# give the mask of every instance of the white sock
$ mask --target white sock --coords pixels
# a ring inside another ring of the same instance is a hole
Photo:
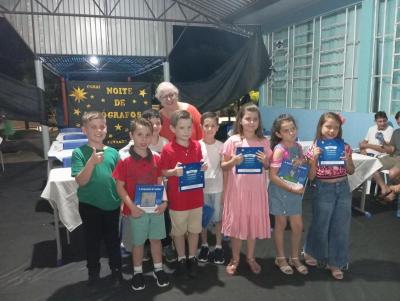
[[[187,258],[191,259],[195,257],[194,255],[189,255],[189,257]]]
[[[222,249],[222,245],[215,245],[215,249]]]
[[[154,271],[156,272],[162,270],[163,270],[162,262],[158,263],[154,263],[153,266],[154,264]]]
[[[186,259],[186,256],[181,256],[183,257],[178,257],[178,261],[180,261]]]
[[[204,243],[200,246],[205,247],[209,247],[208,243]]]
[[[134,275],[141,273],[143,273],[142,266],[134,266]]]

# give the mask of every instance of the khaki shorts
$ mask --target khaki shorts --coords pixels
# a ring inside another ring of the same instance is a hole
[[[383,166],[382,166],[381,170],[388,170],[394,167],[400,169],[400,157],[395,157],[388,155],[382,157],[380,157],[379,160]]]
[[[189,210],[181,211],[169,210],[171,221],[172,228],[171,233],[172,236],[178,236],[185,235],[187,232],[195,234],[202,232],[202,207],[198,208]]]

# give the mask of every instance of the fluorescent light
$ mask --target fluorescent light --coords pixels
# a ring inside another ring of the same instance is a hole
[[[99,63],[99,61],[98,58],[96,56],[91,56],[89,60],[91,64],[96,65],[100,64]]]

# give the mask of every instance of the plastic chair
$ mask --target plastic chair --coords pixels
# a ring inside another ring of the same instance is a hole
[[[83,134],[67,134],[63,136],[63,140],[72,140],[87,139],[87,136],[86,135],[82,133]]]
[[[68,141],[68,140],[63,142],[63,150],[74,149],[83,145],[87,143],[88,140],[86,139],[81,139],[83,140],[73,141]]]
[[[61,128],[60,131],[62,133],[73,133],[82,132],[81,128]]]
[[[64,157],[63,160],[63,166],[64,168],[71,167],[71,157]]]

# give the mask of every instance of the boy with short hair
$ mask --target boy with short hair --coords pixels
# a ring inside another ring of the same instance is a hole
[[[119,222],[120,200],[116,191],[115,182],[111,175],[119,159],[118,153],[114,148],[106,146],[103,143],[107,133],[107,128],[105,116],[100,112],[92,111],[94,112],[85,112],[82,118],[82,130],[89,140],[87,144],[75,149],[72,154],[71,174],[75,179],[79,186],[77,191],[79,202],[79,212],[82,219],[87,257],[87,266],[89,275],[88,286],[92,286],[97,283],[100,273],[100,248],[101,240],[104,240],[107,250],[109,258],[109,264],[112,274],[111,278],[114,285],[119,285],[122,281],[119,230]]]
[[[195,141],[190,138],[192,133],[192,120],[190,115],[187,111],[181,110],[177,110],[171,116],[171,124],[170,129],[175,135],[175,139],[162,148],[160,167],[164,176],[168,177],[167,191],[169,203],[169,208],[172,226],[171,234],[173,238],[178,255],[177,270],[177,274],[182,274],[188,272],[190,277],[196,277],[198,265],[196,255],[199,234],[202,229],[201,225],[203,201],[203,189],[201,188],[183,191],[179,191],[179,178],[184,173],[180,164],[196,163],[202,161],[201,147],[198,141]],[[185,245],[185,234],[187,233],[189,251],[188,252],[189,258],[186,260]],[[202,170],[207,169],[204,164]]]
[[[215,226],[216,243],[213,256],[213,262],[217,264],[222,264],[225,262],[224,253],[222,247],[221,221],[222,211],[223,174],[221,167],[221,154],[223,143],[215,139],[215,135],[218,130],[218,115],[214,112],[207,112],[201,115],[201,124],[203,132],[203,139],[199,141],[201,146],[204,160],[207,164],[208,168],[205,175],[204,201],[206,205],[213,209],[213,214],[210,220]],[[207,240],[207,227],[202,229],[201,238],[202,245],[197,259],[201,262],[207,262],[210,254],[210,249]]]
[[[123,213],[130,216],[130,222],[133,247],[132,251],[133,263],[133,274],[131,285],[133,290],[141,290],[145,288],[142,265],[144,245],[145,241],[149,238],[154,268],[153,276],[156,280],[159,287],[164,287],[169,285],[169,281],[167,276],[163,270],[162,261],[162,250],[161,241],[166,235],[164,223],[164,212],[167,206],[167,201],[163,201],[161,205],[157,206],[154,213],[146,213],[133,202],[138,184],[147,185],[161,185],[162,179],[158,167],[160,157],[156,152],[152,152],[149,148],[152,136],[153,127],[151,122],[143,118],[139,118],[131,122],[131,126],[129,134],[134,143],[129,152],[130,156],[119,162],[113,173],[113,177],[117,180],[117,191],[124,204]]]

